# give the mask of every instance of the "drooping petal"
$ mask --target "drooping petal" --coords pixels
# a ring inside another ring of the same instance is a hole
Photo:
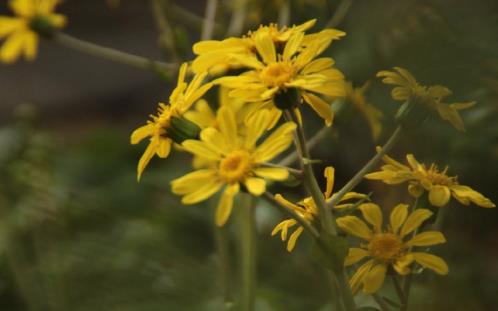
[[[368,227],[362,220],[355,216],[345,216],[337,219],[337,225],[344,231],[352,235],[368,240],[372,237],[372,231]]]
[[[423,232],[416,235],[411,239],[407,242],[404,244],[408,247],[417,246],[429,246],[437,244],[445,243],[446,241],[445,237],[444,236],[441,232],[435,231],[425,231],[427,232]]]
[[[149,124],[142,126],[133,131],[133,132],[130,138],[131,142],[131,144],[137,144],[145,138],[152,135],[152,134],[154,130],[154,125],[150,124]]]
[[[383,218],[382,212],[380,207],[376,204],[372,203],[364,203],[359,206],[360,211],[361,211],[364,218],[367,222],[374,226],[375,230],[378,232],[380,232],[382,226]]]
[[[398,231],[405,221],[408,215],[408,205],[406,204],[398,204],[392,211],[390,217],[390,224],[394,234],[397,234]]]
[[[409,215],[401,229],[400,234],[401,237],[403,237],[419,227],[422,223],[433,215],[433,214],[430,210],[426,209],[418,209]]]
[[[151,139],[151,140],[143,154],[139,161],[138,165],[137,166],[137,181],[140,181],[141,177],[142,174],[148,164],[152,158],[156,153],[157,145],[157,139]]]
[[[290,252],[294,249],[296,242],[298,238],[302,233],[304,229],[301,225],[300,227],[295,230],[291,235],[289,238],[287,245],[287,251]]]
[[[276,194],[274,197],[277,202],[286,207],[289,209],[296,211],[301,211],[302,209],[301,207],[287,200],[280,194]]]
[[[487,208],[492,208],[496,205],[489,199],[484,196],[480,193],[467,186],[459,185],[454,185],[449,187],[452,192],[454,197],[458,200],[463,203],[465,200],[469,201],[469,200],[479,206]]]
[[[423,266],[424,267],[432,270],[437,273],[441,275],[445,275],[449,273],[449,269],[445,261],[441,258],[437,256],[431,254],[420,252],[412,252],[411,254],[416,262]]]
[[[156,154],[161,158],[167,158],[171,150],[171,148],[172,140],[168,138],[162,138],[162,137],[158,139],[157,149],[156,150]]]
[[[231,213],[233,207],[233,203],[235,195],[239,192],[239,185],[240,184],[237,183],[227,186],[222,195],[216,210],[215,220],[216,226],[223,226],[228,219]]]
[[[12,17],[0,16],[0,38],[6,37],[5,36],[20,30],[26,29],[26,23],[23,19],[19,18]]]
[[[0,49],[0,61],[8,64],[12,63],[18,59],[22,52],[25,35],[25,31],[19,31],[12,34],[6,39],[4,43]]]
[[[321,118],[325,120],[326,127],[327,126],[331,126],[333,121],[334,116],[333,111],[329,103],[328,103],[319,97],[308,92],[302,92],[302,95],[304,99]]]
[[[325,168],[324,172],[324,176],[326,179],[326,184],[325,199],[327,199],[331,197],[333,191],[334,183],[334,179],[335,171],[334,167],[330,166],[329,166]]]

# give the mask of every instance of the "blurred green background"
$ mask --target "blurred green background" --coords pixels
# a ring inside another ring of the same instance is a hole
[[[145,147],[129,145],[129,134],[155,111],[157,102],[167,100],[176,78],[165,79],[151,73],[98,59],[43,41],[36,62],[0,67],[0,310],[64,311],[69,310],[223,310],[223,280],[212,218],[214,201],[193,206],[182,206],[169,189],[169,181],[190,170],[190,156],[177,152],[166,161],[153,160],[140,183],[136,183],[136,164]],[[397,66],[408,68],[422,84],[444,84],[454,91],[452,102],[476,100],[478,105],[463,113],[467,133],[458,133],[449,125],[436,118],[428,120],[418,129],[407,133],[392,154],[401,160],[409,151],[423,162],[450,166],[450,174],[459,176],[459,181],[476,189],[496,203],[498,199],[498,4],[495,0],[383,1],[265,1],[220,1],[214,38],[224,38],[233,8],[245,3],[243,32],[265,23],[289,20],[291,24],[317,18],[319,23],[311,31],[318,31],[329,21],[348,34],[325,52],[336,59],[337,66],[358,87],[369,79],[372,83],[367,99],[384,113],[383,132],[378,142],[373,141],[365,121],[352,107],[346,106],[336,120],[333,130],[313,152],[315,158],[326,160],[316,167],[319,177],[324,165],[336,167],[336,188],[342,185],[374,154],[374,145],[383,143],[393,129],[393,116],[399,105],[389,97],[390,87],[381,84],[374,76],[377,71]],[[498,308],[498,215],[496,210],[461,206],[452,200],[444,227],[448,242],[435,250],[450,264],[450,274],[445,277],[425,273],[416,278],[410,303],[411,310],[493,310]],[[328,310],[329,293],[323,271],[309,256],[310,242],[303,236],[293,254],[288,254],[279,239],[270,237],[271,228],[284,217],[262,201],[257,207],[258,263],[257,310]],[[80,38],[133,53],[169,61],[173,53],[161,51],[149,1],[68,0],[58,9],[70,19],[66,32]],[[177,53],[182,60],[192,60],[191,45],[199,40],[199,23],[184,17],[185,11],[202,16],[206,1],[170,1],[166,11],[177,37]],[[405,186],[390,187],[374,182],[363,182],[358,190],[374,192],[373,199],[389,208],[399,202],[409,202]],[[230,289],[235,300],[238,293],[239,220],[235,214],[227,226],[231,272]],[[306,131],[310,136],[322,126],[313,114],[305,110]],[[288,190],[290,196],[301,197],[301,187]],[[358,303],[368,305],[372,302],[359,295]],[[10,14],[2,0],[0,15]],[[392,286],[386,285],[385,294],[392,295]]]

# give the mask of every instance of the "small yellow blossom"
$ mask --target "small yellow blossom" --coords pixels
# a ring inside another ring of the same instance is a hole
[[[9,6],[17,17],[0,16],[0,39],[6,38],[4,43],[0,50],[0,61],[6,63],[14,63],[23,53],[27,60],[33,60],[37,55],[38,36],[37,32],[33,29],[34,23],[46,23],[49,27],[58,28],[62,28],[66,22],[65,16],[54,13],[55,7],[59,4],[60,0],[9,0]]]
[[[461,103],[455,103],[449,104],[441,102],[444,98],[451,95],[453,92],[446,87],[441,85],[427,86],[420,85],[413,76],[412,74],[405,69],[398,67],[394,67],[395,71],[381,71],[377,73],[377,77],[381,77],[384,83],[397,86],[391,92],[393,99],[404,102],[409,99],[413,99],[421,102],[431,109],[437,111],[441,118],[449,122],[459,131],[465,131],[464,123],[460,116],[458,111],[466,109],[475,105],[476,101]]]
[[[424,164],[420,164],[411,153],[406,156],[408,166],[401,163],[386,155],[382,158],[386,165],[382,166],[380,171],[374,172],[366,175],[365,178],[373,180],[381,180],[388,184],[397,184],[409,182],[408,190],[411,195],[417,197],[423,194],[424,191],[428,191],[429,202],[434,206],[439,207],[445,206],[449,202],[451,195],[463,205],[469,205],[471,202],[479,206],[487,208],[494,208],[495,204],[478,192],[467,186],[459,184],[456,176],[447,176],[448,166],[441,172],[434,163],[428,169]]]
[[[366,203],[359,206],[364,219],[374,228],[370,229],[363,220],[355,216],[347,216],[338,218],[337,223],[340,228],[347,233],[366,241],[358,247],[350,248],[348,255],[345,260],[345,267],[350,266],[366,258],[370,258],[361,265],[350,279],[350,285],[354,294],[362,287],[364,293],[371,294],[380,289],[384,281],[389,266],[400,275],[408,275],[411,271],[410,266],[414,261],[424,267],[432,270],[439,274],[444,275],[448,274],[448,267],[444,260],[437,256],[428,253],[412,251],[412,247],[424,247],[447,242],[442,233],[435,231],[419,232],[412,237],[411,233],[418,229],[433,213],[426,209],[417,209],[408,216],[408,206],[404,204],[397,205],[391,213],[389,226],[383,230],[383,216],[380,207],[373,203]]]
[[[150,141],[137,166],[137,179],[140,180],[142,173],[154,155],[164,158],[168,157],[173,139],[171,134],[172,126],[172,121],[182,117],[192,105],[196,101],[207,92],[212,85],[210,83],[202,84],[207,74],[205,73],[195,75],[190,84],[185,83],[185,78],[187,71],[187,65],[185,62],[180,68],[177,86],[173,91],[169,99],[169,104],[160,103],[157,115],[151,115],[151,120],[147,124],[136,129],[131,136],[131,144],[137,144],[147,137],[150,137]]]
[[[346,82],[345,85],[346,98],[346,102],[350,104],[364,117],[368,124],[374,140],[378,139],[381,133],[382,129],[382,124],[380,120],[383,116],[382,112],[366,101],[365,93],[369,87],[370,84],[367,82],[362,86],[358,88],[353,88],[352,82]]]
[[[285,199],[281,194],[275,195],[275,200],[289,209],[294,211],[308,223],[312,223],[319,212],[314,201],[310,196],[294,204]],[[334,197],[333,190],[335,177],[334,176],[335,170],[331,166],[325,168],[324,173],[326,180],[326,189],[324,193],[324,197],[326,201],[330,200]],[[282,241],[287,241],[288,229],[298,224],[296,220],[292,219],[288,219],[279,223],[273,230],[271,234],[273,236],[280,232]],[[364,194],[353,192],[348,192],[340,199],[339,203],[334,207],[339,209],[352,207],[355,204],[345,202],[354,199],[365,199],[368,197]],[[303,226],[299,226],[290,236],[287,243],[287,249],[290,253],[294,248],[298,238],[304,230]]]
[[[334,38],[335,34],[325,31],[307,36],[302,32],[295,32],[285,44],[281,52],[280,47],[276,45],[271,35],[267,32],[257,32],[254,39],[256,54],[235,54],[231,56],[250,70],[236,76],[224,76],[212,82],[234,89],[228,95],[240,98],[248,102],[270,102],[281,108],[289,108],[300,100],[306,102],[330,126],[333,120],[333,112],[329,103],[316,94],[332,97],[345,96],[342,72],[333,67],[334,63],[333,59],[325,57],[321,58],[315,58],[328,47]],[[295,93],[296,99],[292,98]]]
[[[224,187],[216,212],[215,221],[218,226],[223,226],[230,216],[235,195],[244,187],[252,195],[259,196],[266,191],[266,183],[265,178],[278,181],[285,180],[289,174],[285,168],[264,167],[266,163],[288,148],[291,143],[296,125],[292,122],[284,123],[268,136],[265,140],[258,144],[258,140],[265,132],[272,120],[270,113],[266,110],[259,111],[247,126],[246,132],[244,136],[239,135],[236,122],[236,118],[233,111],[227,107],[220,107],[217,116],[218,128],[210,127],[201,131],[200,140],[187,140],[182,143],[183,148],[190,153],[208,158],[216,164],[211,167],[198,170],[172,181],[172,190],[175,194],[182,195],[182,204],[194,204],[206,200]]]

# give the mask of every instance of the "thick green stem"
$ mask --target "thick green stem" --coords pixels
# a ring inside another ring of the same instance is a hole
[[[327,202],[327,208],[333,208],[347,192],[351,191],[354,187],[359,184],[365,175],[373,170],[381,160],[384,155],[390,151],[400,138],[402,133],[402,127],[398,126],[391,136],[381,149],[361,170],[356,173],[346,185],[337,192],[331,200]]]
[[[144,70],[158,71],[169,71],[176,70],[178,66],[177,64],[167,63],[156,61],[139,56],[127,53],[114,49],[102,46],[76,38],[61,32],[54,34],[53,41],[62,45],[79,51],[91,55],[127,65]]]
[[[227,228],[225,227],[221,227],[214,225],[215,237],[220,263],[221,278],[223,291],[224,300],[224,304],[225,310],[231,310],[233,306],[233,298],[231,277],[230,260],[228,241]]]
[[[241,311],[253,311],[255,304],[256,274],[256,242],[255,238],[256,232],[255,217],[254,198],[247,194],[243,194],[241,197],[241,221],[240,225],[241,229],[241,279],[242,286],[241,291]]]

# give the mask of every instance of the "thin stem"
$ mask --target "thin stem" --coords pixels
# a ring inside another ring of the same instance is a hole
[[[151,4],[153,15],[160,33],[159,39],[159,43],[163,50],[170,53],[175,62],[178,62],[179,58],[177,51],[176,44],[176,40],[175,35],[171,26],[165,14],[164,8],[165,2],[170,2],[166,0],[152,0]]]
[[[335,195],[327,204],[328,208],[333,208],[347,192],[351,191],[363,178],[366,174],[373,170],[381,160],[384,155],[390,151],[400,138],[402,133],[402,127],[398,126],[391,136],[381,149],[361,170],[357,172],[345,186],[338,191]]]
[[[275,201],[274,195],[269,192],[266,192],[261,196],[274,206],[276,207],[285,213],[298,222],[309,234],[315,238],[319,238],[319,233],[314,227],[298,214],[293,210],[281,204],[276,200]]]
[[[54,34],[53,41],[64,46],[95,56],[145,70],[161,70],[170,71],[174,70],[178,67],[177,64],[167,63],[156,61],[139,56],[127,53],[114,49],[102,46],[76,38],[61,32]]]
[[[329,20],[326,25],[325,28],[332,28],[336,27],[340,24],[347,14],[352,4],[353,0],[342,0],[340,4],[338,6],[333,15]]]
[[[253,311],[255,304],[256,272],[256,241],[255,236],[256,232],[255,217],[254,198],[247,194],[241,195],[242,202],[241,221],[240,225],[241,227],[241,277],[242,286],[241,293],[241,311]]]
[[[306,146],[309,151],[319,144],[318,143],[333,129],[330,127],[325,126],[322,128],[317,132],[306,142]],[[278,165],[286,166],[290,165],[295,162],[298,158],[298,153],[294,152],[287,156],[279,162],[278,161]]]
[[[230,256],[229,251],[227,230],[226,227],[220,227],[216,225],[214,226],[215,234],[215,239],[218,252],[220,260],[221,275],[223,291],[224,298],[224,302],[225,310],[230,310],[233,306],[233,298],[230,265]]]
[[[207,0],[204,20],[202,29],[201,38],[203,40],[209,40],[212,36],[214,31],[214,27],[216,15],[217,8],[218,4],[218,0]]]
[[[382,297],[376,293],[375,293],[371,295],[377,303],[381,309],[383,311],[388,311],[390,310],[389,307]]]
[[[233,8],[233,10],[228,28],[226,35],[229,36],[237,36],[241,34],[243,30],[244,23],[246,18],[246,12],[247,0],[242,0],[240,1],[232,2],[232,5],[236,5],[237,6]]]
[[[290,12],[291,14],[290,5],[290,1],[286,0],[283,4],[281,4],[278,14],[278,25],[282,27],[288,25],[290,20]]]
[[[401,303],[405,300],[405,296],[403,290],[399,281],[396,275],[391,275],[391,276],[393,283],[395,289]]]
[[[408,306],[410,290],[411,286],[412,279],[412,275],[410,272],[405,278],[403,285],[403,290],[404,298],[401,304],[401,306],[400,311],[406,311],[408,310]]]
[[[316,205],[319,211],[321,223],[323,228],[322,229],[331,234],[337,234],[337,227],[332,215],[326,208],[326,204],[324,196],[316,180],[311,163],[309,162],[310,158],[309,152],[306,146],[306,140],[303,129],[294,110],[288,110],[286,112],[291,120],[295,122],[297,126],[296,131],[295,142],[298,150],[298,154],[303,156],[299,158],[299,160],[303,169],[303,182]]]
[[[165,12],[169,15],[170,19],[174,19],[185,24],[185,25],[195,29],[196,30],[202,30],[204,21],[204,18],[195,14],[184,8],[172,2],[168,5],[168,12]],[[214,23],[214,30],[217,34],[223,32],[223,28],[219,23]]]

